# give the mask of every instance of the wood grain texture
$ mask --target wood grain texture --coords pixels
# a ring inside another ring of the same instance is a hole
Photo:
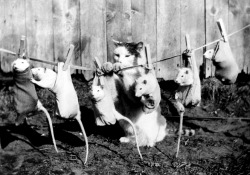
[[[14,52],[18,52],[19,47],[20,43],[21,35],[26,35],[26,29],[25,8],[25,0],[1,0],[0,3],[0,16],[1,20],[0,27],[0,47],[10,50]],[[16,58],[9,54],[1,53],[1,70],[5,72],[10,72],[11,70],[11,64],[14,60]]]
[[[135,1],[132,1],[131,7],[132,13],[131,11],[132,16],[131,20],[132,24],[132,39],[134,42],[138,42],[142,41],[145,44],[149,44],[151,53],[152,61],[153,62],[157,61],[157,46],[156,48],[157,40],[157,12],[156,14],[157,8],[157,1],[145,0],[139,0]],[[154,64],[155,69],[157,69],[157,64]]]
[[[219,29],[217,26],[216,21],[221,17],[225,25],[226,31],[228,31],[228,0],[219,0],[221,1],[213,0],[206,0],[206,43],[208,43],[220,38],[221,36]],[[214,76],[215,70],[215,68],[210,60],[206,60],[205,62],[206,66],[205,72],[206,78],[210,76]],[[215,47],[215,44],[207,47],[206,46],[206,50],[211,49]]]
[[[132,42],[132,38],[131,19],[131,0],[119,0],[121,1],[113,0],[106,0],[106,15],[107,13],[106,22],[106,31],[107,37],[106,35],[107,41],[107,53],[108,61],[114,62],[113,61],[113,54],[114,46],[113,39],[118,41],[127,42]]]
[[[54,53],[55,61],[65,61],[65,58],[67,54],[70,44],[74,44],[77,49],[79,47],[80,39],[80,24],[79,26],[80,19],[79,10],[80,12],[79,1],[80,0],[53,0],[53,14],[54,46]],[[79,61],[80,57],[75,57],[77,56],[73,55],[72,64],[81,62]]]
[[[204,10],[204,1],[196,0],[188,1],[190,0],[181,0],[181,50],[182,52],[186,49],[185,36],[187,33],[190,37],[190,41],[191,49],[197,48],[205,44],[205,31]],[[201,50],[195,51],[195,53],[196,63],[199,71],[203,71],[203,70],[199,68],[203,65],[203,49],[199,49]]]
[[[168,1],[162,0],[158,0],[157,3],[157,54],[158,60],[161,60],[167,57],[170,57],[181,53],[180,42],[180,36],[181,32],[180,25],[180,16],[181,18],[180,11],[180,0],[174,0]],[[158,76],[158,77],[163,78],[166,80],[173,80],[175,77],[177,73],[177,68],[179,64],[180,66],[180,57],[175,57],[175,58],[165,61],[158,63],[156,72]]]
[[[26,11],[26,29],[27,37],[26,35],[27,41],[27,52],[29,57],[35,57],[39,59],[50,61],[54,61],[54,57],[53,52],[54,52],[53,45],[53,27],[52,0],[34,0],[30,1],[26,1],[26,9],[30,9]],[[47,64],[42,64],[38,62],[32,62],[34,67],[39,66],[44,66],[50,68],[54,67]]]
[[[228,27],[228,34],[229,34],[242,28],[250,23],[250,12],[246,11],[250,8],[250,1],[248,0],[243,0],[239,1],[233,0],[229,0]],[[250,36],[250,30],[246,28],[246,30],[240,32],[230,37],[229,40],[230,46],[232,50],[234,56],[240,69],[245,71],[246,73],[248,66],[249,68],[249,56],[250,50],[249,52],[250,44],[250,39],[249,34]],[[244,54],[247,53],[249,54]]]
[[[86,67],[91,67],[93,71],[85,71],[83,72],[86,79],[88,80],[92,78],[93,78],[93,72],[95,70],[95,67],[93,61],[93,57],[97,57],[102,63],[107,61],[107,56],[106,33],[106,7],[105,0],[83,0],[85,1],[80,1],[80,7],[81,11],[80,15],[81,27],[81,51],[82,65]]]
[[[142,41],[146,44],[150,45],[152,61],[155,62],[176,55],[181,54],[186,47],[184,40],[185,34],[190,34],[192,49],[215,40],[221,37],[216,21],[221,17],[229,34],[249,24],[250,24],[250,0],[244,0],[239,1],[235,0],[147,0],[31,0],[0,0],[0,47],[16,52],[18,51],[21,35],[27,36],[27,45],[28,55],[32,57],[49,61],[64,61],[70,44],[74,44],[75,48],[72,63],[79,66],[83,66],[93,69],[93,71],[73,71],[78,73],[82,73],[87,80],[92,78],[95,67],[92,60],[94,57],[98,57],[102,63],[108,61],[113,62],[113,52],[114,48],[113,39],[125,42],[137,42]],[[250,27],[230,37],[229,40],[233,53],[241,69],[249,73],[250,61]],[[154,64],[157,76],[169,80],[174,78],[176,74],[177,66],[181,64],[181,57],[175,58]],[[215,44],[195,52],[196,59],[198,66],[205,65],[204,73],[207,77],[214,76],[214,67],[211,61],[202,59],[202,54],[208,49],[214,48]],[[1,65],[1,69],[6,72],[11,71],[10,64],[16,58],[8,54],[4,53],[0,53]],[[44,66],[49,67],[51,66],[33,61],[34,66]]]

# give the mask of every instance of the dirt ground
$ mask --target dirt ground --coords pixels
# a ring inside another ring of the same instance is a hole
[[[50,137],[45,115],[42,113],[37,113],[30,116],[30,126],[24,124],[17,127],[14,123],[16,116],[13,106],[13,97],[11,78],[3,80],[0,84],[0,134],[1,144],[3,151],[0,151],[0,174],[7,175],[13,174],[22,175],[68,175],[107,174],[175,174],[205,175],[214,174],[234,174],[243,175],[250,174],[250,82],[249,76],[243,77],[243,82],[228,86],[222,85],[215,79],[212,78],[204,80],[202,84],[202,101],[201,106],[191,109],[187,109],[184,120],[184,128],[191,128],[196,130],[196,134],[191,137],[182,137],[179,158],[175,157],[177,142],[177,137],[166,137],[162,142],[157,143],[155,147],[140,147],[143,158],[141,161],[135,145],[127,144],[121,144],[118,139],[124,134],[118,124],[111,126],[99,127],[95,126],[92,108],[88,95],[88,83],[78,76],[74,76],[73,81],[79,97],[82,115],[82,120],[88,136],[89,142],[89,156],[87,165],[83,164],[85,156],[85,143],[82,135],[80,135],[80,129],[76,121],[68,121],[53,117],[52,119],[59,153],[55,151]],[[175,117],[168,100],[170,91],[174,88],[170,82],[160,81],[160,85],[162,90],[162,113],[166,118],[168,122],[168,127],[178,128],[179,118]],[[54,105],[53,94],[47,90],[37,88],[38,94],[41,101],[52,115]],[[206,119],[206,117],[214,117],[214,119]],[[249,118],[247,120],[240,118]],[[188,118],[195,117],[195,119]]]

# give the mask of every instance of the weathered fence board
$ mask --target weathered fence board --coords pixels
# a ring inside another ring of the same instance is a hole
[[[79,23],[80,19],[79,12],[79,1],[77,0],[53,0],[53,18],[54,40],[54,49],[55,61],[59,60],[60,61],[66,60],[64,59],[67,54],[70,44],[74,44],[77,48],[80,41],[80,27]],[[78,62],[79,63],[80,58],[79,56],[78,61],[76,60],[75,56],[73,56],[72,63]]]
[[[132,1],[131,9],[132,11],[132,40],[135,42],[139,42],[141,41],[150,45],[150,49],[151,53],[152,61],[157,61],[157,51],[156,46],[157,38],[156,33],[157,35],[157,12],[156,14],[157,9],[157,5],[156,1],[146,0],[140,0],[136,1]],[[157,70],[157,64],[154,64],[155,69]]]
[[[108,61],[113,62],[113,52],[114,48],[113,39],[125,42],[137,42],[142,41],[146,44],[150,44],[152,61],[158,61],[176,55],[181,54],[186,48],[184,38],[185,34],[189,34],[191,39],[191,45],[193,49],[200,46],[215,40],[221,37],[216,22],[219,18],[222,18],[228,33],[233,32],[249,24],[250,24],[250,0],[244,0],[239,1],[235,0],[167,0],[61,0],[0,0],[0,47],[6,49],[16,52],[18,51],[21,35],[27,36],[27,51],[29,56],[50,61],[54,61],[63,60],[70,44],[75,44],[75,51],[72,63],[78,65],[94,69],[93,58],[98,57],[102,63]],[[230,37],[229,41],[234,55],[240,68],[249,73],[250,59],[250,30],[249,28]],[[181,57],[175,57],[175,58],[154,64],[158,78],[172,79],[176,76],[177,69],[181,64]],[[205,66],[202,70],[206,77],[214,75],[214,68],[211,61],[206,60],[201,56],[205,50],[213,48],[214,44],[195,52],[198,66]],[[11,71],[10,65],[15,57],[5,53],[0,53],[1,63],[1,70],[7,72]],[[83,73],[87,81],[93,77],[93,71],[76,71],[79,73]],[[52,67],[41,63],[34,62],[35,67],[41,65]]]
[[[250,71],[250,48],[249,50],[250,46],[250,28],[248,28],[243,31],[242,31],[244,35],[243,39],[244,53],[243,52],[244,56],[244,71],[248,73],[249,75]],[[244,22],[244,26],[249,25],[250,21],[250,1],[248,1],[248,2],[243,9],[244,9],[245,15],[243,17]],[[243,20],[241,19],[240,19],[238,20]],[[240,54],[242,54],[241,52]]]
[[[190,0],[181,0],[181,43],[181,51],[184,51],[186,48],[185,39],[185,35],[189,33],[191,45],[191,49],[194,49],[205,44],[205,31],[204,10],[204,1],[196,0],[188,1]],[[198,70],[203,63],[203,49],[199,50],[195,51],[195,55],[196,61],[198,68]]]
[[[229,20],[228,27],[228,33],[232,33],[232,32],[236,31],[250,23],[250,18],[246,18],[250,15],[248,14],[247,13],[247,6],[249,9],[250,1],[248,0],[243,0],[239,1],[233,0],[229,0],[229,11],[228,16]],[[245,65],[246,58],[247,60],[250,57],[244,54],[245,50],[245,48],[249,48],[246,50],[249,50],[250,46],[250,41],[248,36],[247,38],[247,35],[243,30],[236,35],[232,36],[229,41],[235,58],[236,58],[238,64],[240,69],[246,70],[247,65]]]
[[[168,1],[162,0],[158,0],[157,9],[157,54],[158,60],[161,60],[181,53],[180,46],[180,33],[181,35],[180,26],[180,0],[174,0]],[[172,79],[176,76],[177,68],[180,64],[180,57],[175,57],[175,58],[165,61],[158,63],[157,68],[157,73],[158,77],[166,79]]]
[[[53,54],[54,51],[53,46],[53,25],[52,10],[48,11],[47,9],[52,9],[52,0],[34,0],[30,1],[26,1],[25,0],[26,4],[25,8],[30,10],[26,10],[26,33],[27,49],[27,53],[29,57],[35,57],[39,59],[51,61],[54,61]],[[46,66],[51,68],[52,66],[36,62],[32,62],[33,66]]]
[[[220,18],[222,18],[223,21],[226,29],[228,32],[228,4],[228,0],[218,0],[220,1],[214,0],[206,0],[206,43],[208,43],[220,38],[222,36],[221,35],[217,26],[216,21]],[[212,63],[212,61],[208,60],[205,61],[206,69],[206,77],[210,76],[214,76],[214,73],[215,69]],[[210,49],[215,47],[215,44],[208,46],[207,49]]]
[[[108,52],[107,57],[108,55],[108,61],[112,61],[113,60],[113,56],[114,44],[112,40],[116,40],[126,42],[131,42],[132,40],[131,18],[131,0],[119,0],[121,1],[113,0],[106,0],[107,18],[107,38]]]
[[[19,48],[20,41],[21,35],[25,34],[26,32],[25,28],[26,24],[25,13],[25,1],[23,0],[10,0],[12,1],[6,0],[1,0],[0,5],[1,3],[1,8],[2,8],[0,12],[2,20],[0,21],[4,22],[0,24],[0,30],[1,28],[0,37],[0,43],[2,48],[8,49],[12,51],[17,52]],[[1,54],[1,68],[4,72],[8,72],[11,71],[11,63],[14,59],[13,56],[6,54]]]
[[[81,47],[82,55],[82,65],[88,67],[95,69],[93,62],[94,57],[98,57],[100,61],[105,62],[107,59],[106,33],[106,16],[105,11],[106,7],[105,0],[89,0],[87,1],[80,1],[81,13],[81,37],[82,49]],[[84,75],[87,80],[93,77],[93,72],[91,71],[84,71]]]

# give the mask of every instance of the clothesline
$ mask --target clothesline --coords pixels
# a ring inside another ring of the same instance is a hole
[[[201,49],[205,47],[216,43],[222,39],[222,37],[218,39],[209,43],[203,45],[197,48],[191,50],[194,52]],[[38,59],[34,58],[30,58],[30,60],[36,61],[49,64],[54,65],[56,65],[56,63],[54,62],[43,60]],[[170,57],[164,58],[164,59],[153,62],[152,63],[152,64],[156,64],[156,63],[164,61],[177,57],[181,56],[183,54],[177,54],[179,55],[175,55]],[[250,24],[238,30],[227,35],[226,37],[229,37],[249,27],[250,27]],[[93,69],[81,66],[72,65],[71,67],[75,69],[87,70],[91,70]],[[13,52],[2,48],[0,48],[0,52],[4,52],[9,53],[15,55],[17,54]],[[145,66],[145,64],[141,64],[141,65],[132,66],[123,68],[124,69],[120,69],[122,70],[138,67]]]
[[[206,44],[194,49],[192,49],[192,51],[196,51],[201,49],[205,47],[216,43],[222,39],[222,37],[216,40]],[[229,37],[249,27],[250,27],[250,24],[238,30],[227,35],[227,37]],[[181,54],[174,56],[163,59],[158,61],[152,63],[155,63],[163,61],[176,57],[183,55]]]
[[[191,50],[194,52],[201,49],[205,47],[216,43],[222,39],[223,39],[222,37],[216,40],[201,46],[197,48]],[[164,61],[177,57],[182,56],[182,54],[177,54],[179,55],[175,55],[170,57],[164,58],[164,59],[152,62],[152,64],[156,64],[156,63]],[[236,31],[231,33],[224,37],[229,37],[249,27],[250,27],[250,24]],[[146,64],[142,64],[140,65],[132,66],[123,68],[120,70],[123,70],[137,67],[141,67],[146,66]]]

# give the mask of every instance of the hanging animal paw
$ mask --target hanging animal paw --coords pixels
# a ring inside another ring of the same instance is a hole
[[[114,72],[119,74],[120,72],[119,71],[125,67],[120,63],[115,63],[113,66],[113,70]]]
[[[104,74],[108,74],[112,72],[113,70],[113,64],[111,62],[107,62],[103,64],[101,68],[101,70]]]

